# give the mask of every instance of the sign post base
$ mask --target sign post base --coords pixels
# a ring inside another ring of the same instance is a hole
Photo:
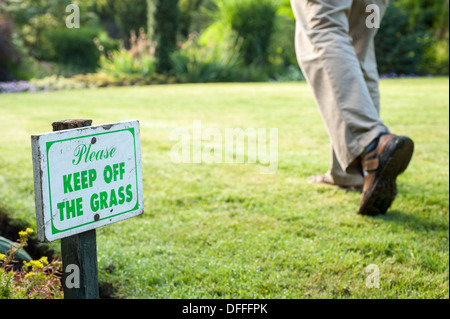
[[[99,299],[98,270],[97,260],[96,239],[96,229],[61,239],[61,246],[63,270],[63,287],[65,299]]]

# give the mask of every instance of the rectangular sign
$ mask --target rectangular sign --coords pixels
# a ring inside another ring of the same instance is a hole
[[[130,121],[60,131],[31,136],[36,204],[37,231],[39,240],[45,242],[52,241],[90,230],[122,220],[139,215],[143,213],[143,192],[139,121]]]

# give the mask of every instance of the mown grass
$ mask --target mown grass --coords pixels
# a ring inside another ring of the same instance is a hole
[[[415,140],[416,151],[409,169],[398,180],[399,195],[386,216],[370,217],[355,215],[360,195],[325,186],[309,185],[306,180],[309,176],[324,173],[328,167],[330,149],[327,135],[309,89],[305,83],[216,84],[134,87],[32,94],[0,94],[0,209],[11,217],[34,227],[35,218],[30,135],[51,131],[52,121],[70,118],[90,118],[97,124],[133,119],[140,120],[144,183],[145,215],[97,229],[97,238],[100,281],[113,283],[119,297],[132,298],[448,298],[449,264],[449,78],[385,80],[381,82],[383,119],[393,132],[408,135]],[[276,174],[260,174],[260,164],[177,164],[170,161],[170,150],[176,142],[169,140],[173,128],[183,127],[192,132],[193,120],[202,120],[202,127],[227,128],[278,128],[279,162]],[[380,288],[367,288],[365,268],[373,263],[380,268]],[[57,242],[50,245],[59,250]]]

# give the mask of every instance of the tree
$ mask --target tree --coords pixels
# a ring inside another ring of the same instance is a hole
[[[449,16],[449,0],[398,0],[398,6],[403,7],[407,11],[410,18],[410,24],[414,25],[419,23],[424,25],[429,30],[433,30],[434,34],[440,39],[443,39],[448,34]]]
[[[13,38],[12,23],[7,16],[0,13],[0,81],[10,81],[14,79],[14,77],[11,73],[11,69],[17,67],[21,62],[21,58],[16,49],[13,43]]]
[[[125,37],[128,38],[132,30],[138,32],[140,28],[146,29],[147,25],[147,0],[133,0],[131,5],[130,1],[122,0],[112,0],[112,6],[114,13],[114,18],[117,24]]]
[[[191,30],[192,21],[194,16],[197,12],[202,4],[203,0],[179,0],[180,22],[180,26],[179,28],[182,36],[186,38],[188,37]]]
[[[83,3],[87,3],[92,2],[91,7],[94,8],[100,19],[103,26],[111,37],[123,39],[126,47],[129,47],[129,40],[131,32],[132,31],[138,32],[142,27],[145,31],[147,27],[147,0],[84,0]]]
[[[179,0],[148,0],[148,5],[147,9],[148,15],[148,31],[150,39],[156,42],[156,50],[155,55],[157,59],[157,64],[156,69],[158,73],[168,73],[172,68],[170,55],[175,51],[176,47],[179,24],[179,11],[178,4]]]

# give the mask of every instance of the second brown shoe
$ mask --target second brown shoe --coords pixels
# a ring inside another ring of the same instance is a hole
[[[376,149],[365,155],[362,160],[362,167],[367,173],[364,179],[363,193],[358,210],[358,214],[367,215],[374,215],[385,214],[393,202],[397,194],[397,189],[396,180],[397,176],[404,172],[410,163],[414,149],[414,143],[409,137],[392,135],[382,135],[379,139]]]

